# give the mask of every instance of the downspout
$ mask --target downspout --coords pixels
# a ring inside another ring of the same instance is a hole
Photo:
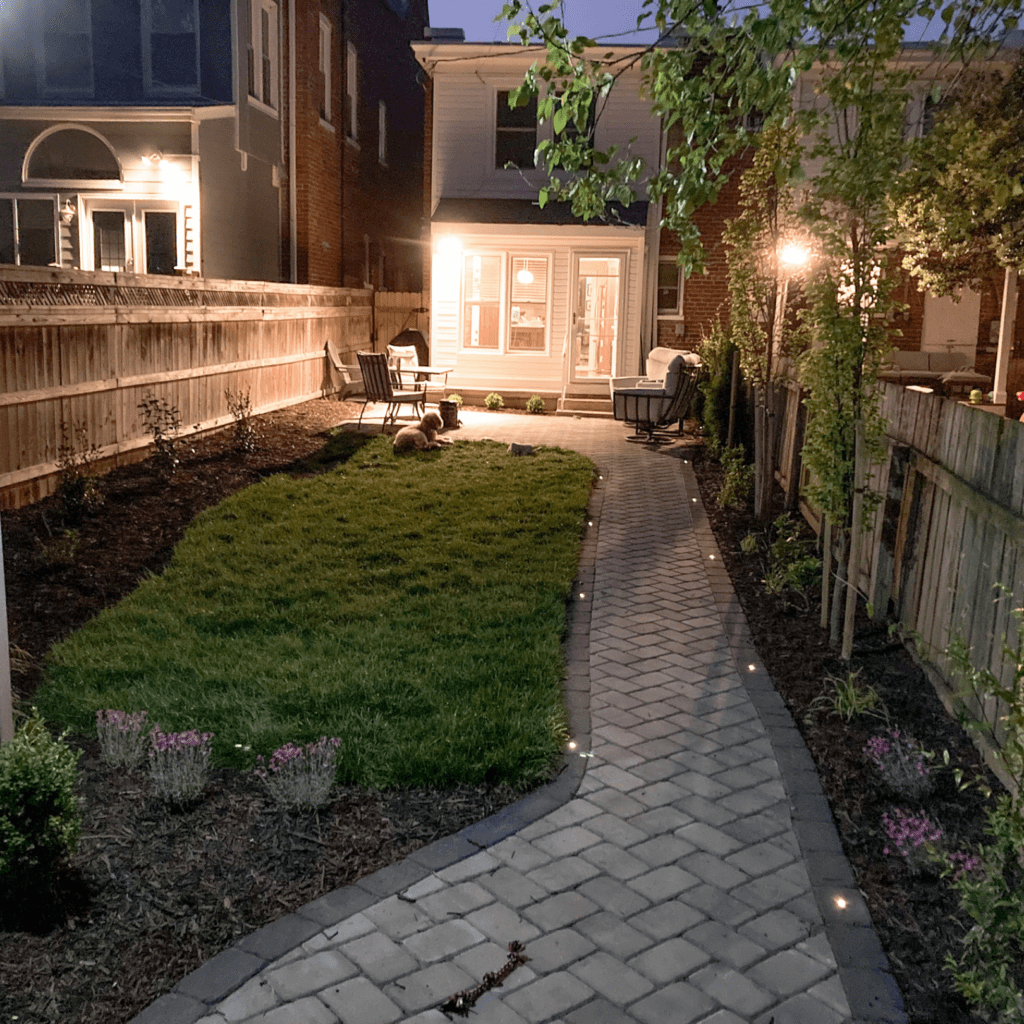
[[[295,18],[295,0],[289,0],[289,116],[288,120],[289,142],[289,158],[288,189],[289,193],[290,279],[292,283],[297,283],[297,195],[296,170],[297,166],[296,151],[296,70],[295,49],[296,41]]]
[[[1007,389],[1009,362],[1013,344],[1014,324],[1016,312],[1018,292],[1018,272],[1008,266],[1005,271],[996,364],[993,385],[993,402],[997,405],[1006,405],[1008,397]]]

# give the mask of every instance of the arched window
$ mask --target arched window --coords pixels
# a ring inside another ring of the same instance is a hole
[[[30,185],[77,187],[120,188],[122,184],[121,166],[110,145],[98,134],[83,127],[61,126],[49,130],[38,137],[28,151],[23,168],[23,181]]]

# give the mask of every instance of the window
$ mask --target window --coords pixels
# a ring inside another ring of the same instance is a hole
[[[378,108],[378,160],[383,165],[387,165],[387,113],[385,101],[379,101]]]
[[[358,138],[358,65],[356,48],[348,42],[346,53],[346,102],[345,115],[346,119],[345,130],[348,137],[354,141]]]
[[[658,270],[657,299],[658,315],[665,316],[679,315],[681,308],[680,302],[682,293],[681,280],[681,269],[675,259],[663,260],[659,261]]]
[[[463,349],[483,349],[496,351],[499,346],[499,328],[501,257],[497,255],[466,255],[464,259],[462,345]]]
[[[94,269],[105,271],[122,271],[128,268],[125,215],[121,211],[95,211],[92,216],[93,230]]]
[[[173,212],[145,211],[144,216],[145,244],[145,274],[173,275],[178,261],[177,242],[177,215]]]
[[[495,168],[500,169],[510,166],[516,168],[531,168],[535,166],[535,158],[537,127],[537,101],[535,96],[523,107],[509,108],[509,90],[498,90],[496,103]]]
[[[321,14],[319,33],[319,72],[320,118],[330,124],[332,115],[331,100],[331,23]]]
[[[251,0],[251,36],[248,48],[248,75],[249,95],[274,111],[278,108],[277,92],[278,58],[278,12],[275,0]]]
[[[512,256],[511,261],[511,277],[509,289],[509,351],[543,351],[546,347],[548,280],[548,258]]]
[[[179,212],[174,201],[151,200],[118,202],[104,199],[99,201],[99,208],[87,199],[83,227],[87,245],[83,246],[83,260],[86,268],[111,272],[123,271],[159,275],[173,275],[180,262]]]
[[[25,181],[36,185],[51,182],[59,182],[66,186],[76,182],[95,187],[120,187],[122,172],[116,156],[106,141],[87,128],[60,128],[42,133],[32,145],[26,166]]]
[[[197,92],[199,87],[198,44],[198,0],[145,0],[143,7],[143,56],[146,89],[155,92]]]
[[[0,264],[14,264],[26,266],[45,266],[56,263],[56,243],[55,239],[56,219],[53,199],[30,199],[11,197],[0,197]]]
[[[90,0],[42,0],[42,35],[43,57],[40,68],[41,90],[44,94],[79,95],[91,95],[93,88],[93,74]]]

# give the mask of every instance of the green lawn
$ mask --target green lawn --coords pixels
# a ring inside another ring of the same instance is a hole
[[[194,728],[214,732],[214,763],[244,767],[288,741],[305,742],[324,735],[340,737],[338,781],[380,787],[488,781],[533,782],[543,776],[564,739],[561,647],[565,602],[575,570],[594,467],[584,456],[555,449],[539,449],[534,457],[513,457],[500,443],[461,443],[434,453],[394,456],[387,436],[360,447],[339,437],[344,464],[312,478],[272,477],[202,514],[185,535],[167,569],[53,649],[36,703],[46,718],[91,733],[96,709],[144,710],[167,731]]]

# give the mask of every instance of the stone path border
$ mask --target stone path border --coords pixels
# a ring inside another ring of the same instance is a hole
[[[907,1020],[900,995],[843,851],[813,762],[790,715],[755,652],[745,620],[699,500],[696,479],[683,448],[656,453],[677,460],[684,488],[691,501],[692,530],[740,679],[766,730],[791,807],[792,823],[849,1009],[848,1022],[901,1024]],[[494,845],[527,829],[575,798],[585,777],[586,758],[567,754],[564,769],[554,781],[485,820],[420,849],[402,861],[330,893],[243,938],[178,982],[172,990],[137,1015],[130,1024],[217,1024],[228,1019],[210,1010],[276,962],[285,962],[320,933],[392,897],[399,897],[440,873],[455,878],[460,866]],[[590,506],[595,528],[585,536],[575,594],[588,595],[570,602],[568,619],[566,700],[572,734],[584,750],[590,739],[590,652],[591,602],[601,514],[607,488],[599,483]],[[518,427],[519,439],[536,441],[557,424],[558,443],[574,448],[572,434],[610,431],[610,438],[622,445],[620,425],[600,423],[574,427],[572,421],[532,418]],[[292,1003],[289,1016],[267,1013],[266,1024],[316,1024],[324,1003],[302,1000]],[[589,1024],[618,1024],[636,1019],[599,1000]],[[482,436],[508,425],[508,417],[481,416],[463,436]],[[707,1019],[708,1024],[734,1024],[742,1019],[723,1009]],[[352,987],[346,990],[353,997],[363,990]],[[310,960],[329,954],[305,953]]]

